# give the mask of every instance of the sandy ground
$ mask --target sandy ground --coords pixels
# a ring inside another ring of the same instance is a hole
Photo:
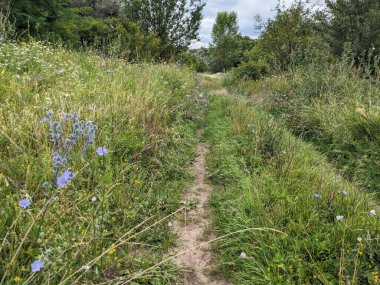
[[[193,170],[195,177],[194,185],[190,187],[183,197],[183,201],[190,201],[195,202],[195,206],[188,210],[178,220],[173,222],[173,230],[178,234],[179,240],[178,247],[173,250],[173,253],[176,254],[187,251],[187,252],[176,257],[175,262],[179,268],[183,271],[184,281],[176,284],[191,285],[224,285],[228,283],[213,273],[214,264],[209,243],[200,247],[198,246],[213,238],[204,234],[210,223],[209,216],[209,211],[207,207],[208,200],[212,189],[206,178],[206,163],[205,158],[208,151],[208,144],[204,142],[197,145],[197,157],[193,165]],[[198,137],[203,137],[203,130],[198,130]]]

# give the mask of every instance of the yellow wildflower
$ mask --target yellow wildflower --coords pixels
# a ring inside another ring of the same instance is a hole
[[[116,248],[114,248],[115,246],[115,244],[111,244],[113,245],[110,247],[114,247],[108,251],[109,254],[111,255],[115,253],[116,252]]]
[[[21,277],[19,276],[15,276],[13,280],[16,284],[17,283],[21,281]]]

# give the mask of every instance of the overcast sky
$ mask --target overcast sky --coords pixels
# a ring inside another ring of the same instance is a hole
[[[277,3],[277,0],[206,0],[207,3],[203,11],[203,15],[204,15],[199,34],[200,41],[192,43],[191,48],[198,48],[202,46],[207,46],[211,41],[211,35],[212,27],[215,21],[218,12],[225,11],[233,11],[237,12],[238,16],[240,31],[242,35],[249,36],[253,38],[258,36],[254,28],[254,19],[255,15],[259,14],[263,20],[274,17],[274,9]],[[284,4],[288,5],[294,1],[292,0],[284,0]]]

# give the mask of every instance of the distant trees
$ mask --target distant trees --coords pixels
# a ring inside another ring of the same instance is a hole
[[[97,1],[93,1],[94,12],[94,16],[103,18],[105,17],[109,17],[113,18],[118,16],[121,9],[121,0],[99,0]]]
[[[273,73],[285,71],[314,62],[320,64],[338,60],[343,56],[351,56],[357,66],[363,66],[370,67],[369,70],[375,71],[374,64],[379,60],[380,52],[380,0],[325,0],[326,6],[322,9],[315,10],[307,1],[294,1],[290,6],[286,7],[279,1],[276,10],[275,17],[264,22],[259,21],[257,26],[261,33],[254,46],[249,52],[245,51],[244,56],[235,73],[238,77],[244,77],[256,79],[269,70]]]
[[[212,42],[210,52],[210,56],[214,63],[214,71],[224,71],[229,68],[233,66],[238,59],[239,55],[239,35],[237,17],[237,12],[220,12],[218,14],[212,30]]]
[[[182,51],[198,36],[198,32],[202,18],[202,11],[205,4],[203,0],[125,0],[123,15],[124,19],[129,22],[138,23],[145,34],[152,33],[156,34],[160,42],[159,47],[159,57],[163,59],[167,59]]]

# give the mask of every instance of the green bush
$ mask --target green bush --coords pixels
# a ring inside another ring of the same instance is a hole
[[[237,79],[245,79],[243,80],[250,79],[257,80],[261,78],[267,74],[268,72],[268,67],[264,60],[260,59],[256,61],[252,60],[244,62],[243,62],[236,68],[233,71]]]

